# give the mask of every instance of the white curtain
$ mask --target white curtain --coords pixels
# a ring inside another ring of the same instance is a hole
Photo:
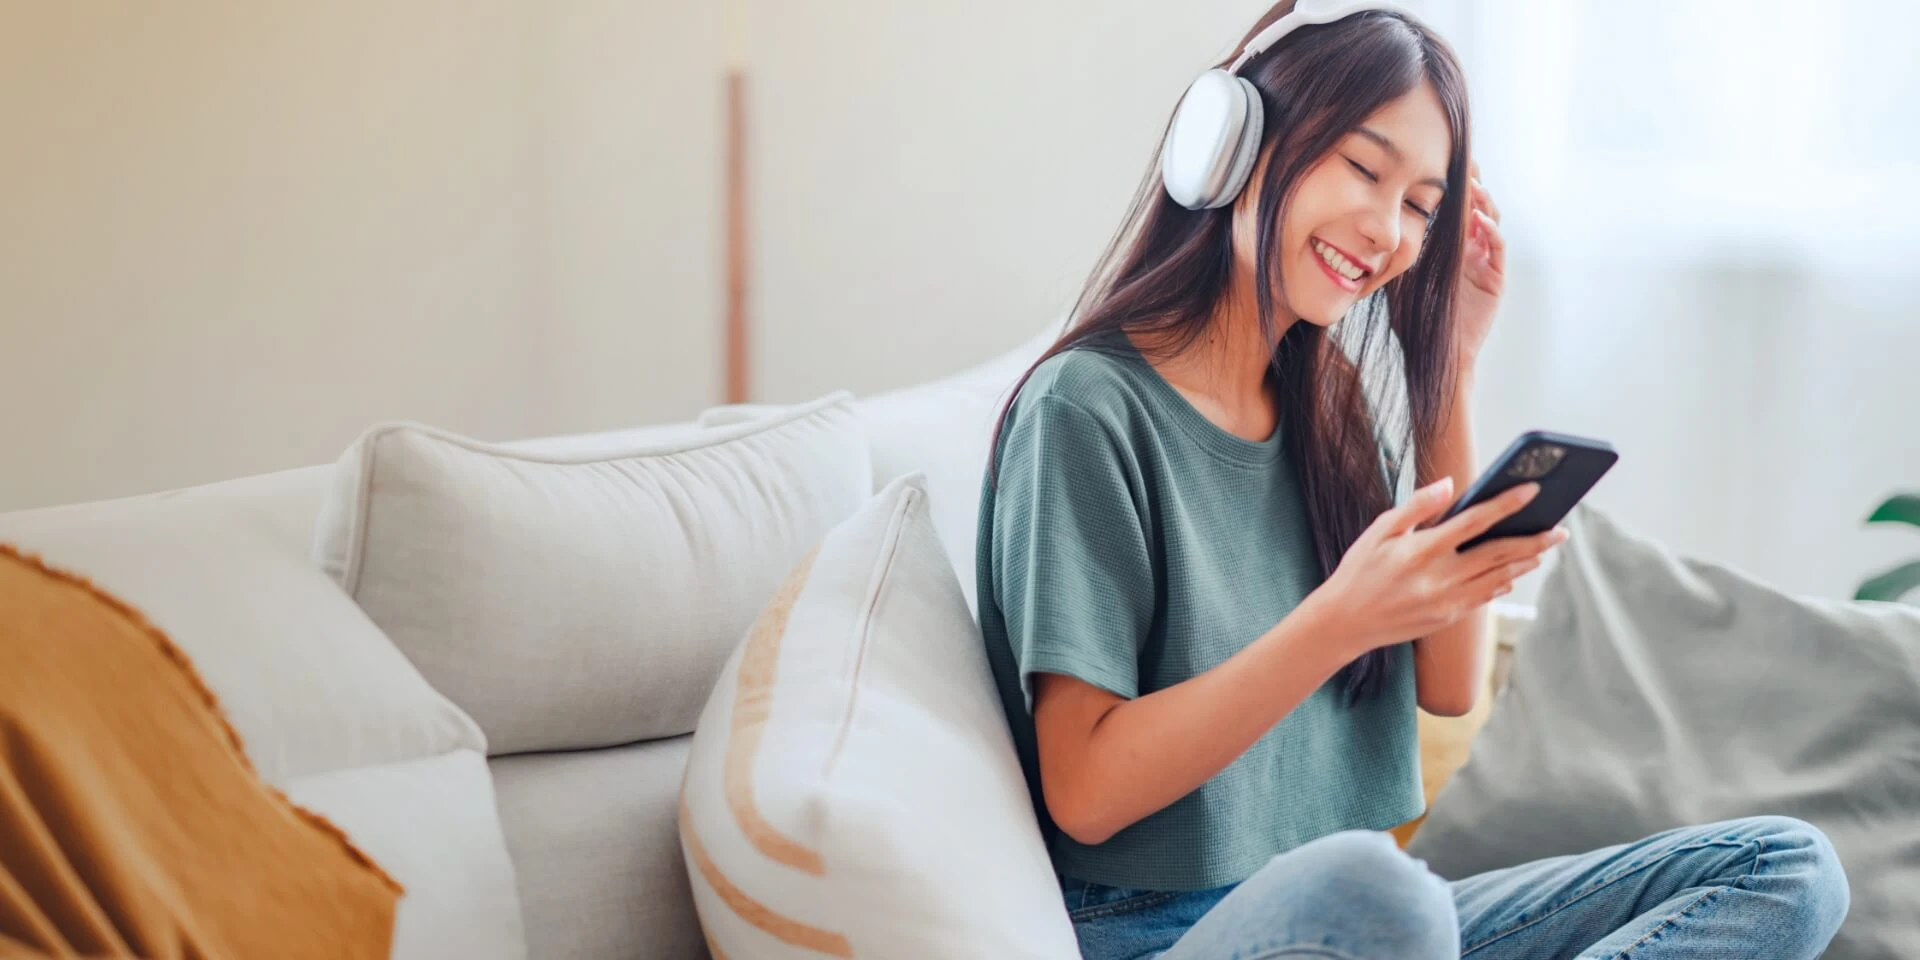
[[[1793,592],[1840,597],[1881,566],[1920,553],[1920,534],[1862,527],[1870,506],[1896,489],[1920,490],[1920,194],[1920,6],[1908,0],[1427,0],[1414,5],[1450,38],[1465,62],[1474,99],[1476,155],[1500,206],[1510,246],[1509,297],[1482,366],[1478,427],[1484,460],[1521,429],[1536,427],[1604,437],[1619,446],[1623,458],[1592,499],[1635,528],[1695,555],[1738,566]]]

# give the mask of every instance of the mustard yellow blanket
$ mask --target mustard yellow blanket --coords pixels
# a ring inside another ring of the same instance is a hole
[[[0,957],[283,958],[387,957],[400,886],[329,823],[296,807],[255,775],[235,734],[185,655],[137,612],[86,582],[0,543]]]

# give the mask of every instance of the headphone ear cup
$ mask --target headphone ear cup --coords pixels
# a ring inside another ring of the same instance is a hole
[[[1217,194],[1206,206],[1211,207],[1224,206],[1232,202],[1245,187],[1260,151],[1264,128],[1264,114],[1263,101],[1257,88],[1246,78],[1236,76],[1237,85],[1245,99],[1244,118],[1233,151],[1230,166]]]
[[[1217,68],[1198,77],[1180,101],[1163,148],[1161,168],[1164,186],[1174,200],[1187,209],[1196,210],[1219,206],[1221,193],[1236,162],[1246,121],[1248,83]]]

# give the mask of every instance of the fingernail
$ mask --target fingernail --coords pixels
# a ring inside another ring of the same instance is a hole
[[[1535,498],[1540,492],[1540,485],[1537,483],[1528,483],[1522,488],[1524,492],[1520,496],[1521,502],[1528,502]]]
[[[1566,542],[1570,537],[1570,532],[1563,528],[1560,528],[1555,530],[1552,540],[1554,544],[1558,544]]]

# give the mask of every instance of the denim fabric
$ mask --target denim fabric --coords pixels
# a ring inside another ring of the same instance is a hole
[[[1811,960],[1823,950],[1846,914],[1850,894],[1843,871],[1826,837],[1810,824],[1784,817],[1757,817],[1667,831],[1638,842],[1518,866],[1446,883],[1396,847],[1386,834],[1353,830],[1321,838],[1275,858],[1240,885],[1193,892],[1159,892],[1109,887],[1062,878],[1062,890],[1085,960],[1268,960],[1285,957],[1336,960],[1678,960],[1682,958],[1727,957]]]

